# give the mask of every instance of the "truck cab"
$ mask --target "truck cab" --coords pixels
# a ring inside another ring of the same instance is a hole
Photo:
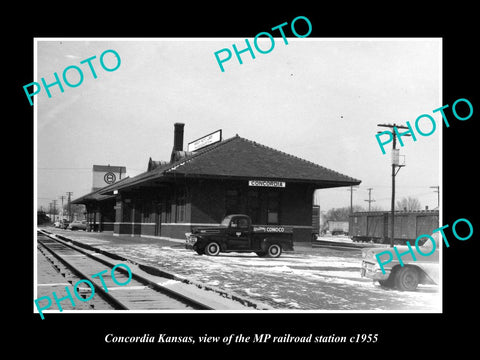
[[[233,214],[225,217],[218,227],[205,227],[193,229],[192,233],[186,233],[186,248],[195,250],[197,254],[215,256],[222,252],[254,252],[261,257],[279,257],[283,251],[293,251],[292,231],[286,227],[278,225],[252,225],[250,217],[242,214]]]

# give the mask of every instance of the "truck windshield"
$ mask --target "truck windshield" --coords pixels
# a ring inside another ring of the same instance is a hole
[[[223,226],[228,227],[230,223],[231,217],[232,216],[228,216],[224,218],[220,225]]]

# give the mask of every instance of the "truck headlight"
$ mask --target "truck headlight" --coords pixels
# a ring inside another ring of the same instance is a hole
[[[197,237],[192,235],[189,235],[187,239],[187,244],[194,245],[197,241]]]

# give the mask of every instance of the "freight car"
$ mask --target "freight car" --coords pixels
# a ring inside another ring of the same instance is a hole
[[[348,235],[349,231],[349,221],[338,221],[330,220],[327,222],[328,226],[328,232],[329,230],[332,235]]]
[[[371,212],[355,212],[349,216],[349,223],[350,235],[354,242],[361,242],[390,243],[391,229],[391,212],[387,211],[373,211]],[[394,244],[404,245],[408,240],[412,245],[418,236],[425,234],[430,234],[439,227],[439,210],[420,210],[418,211],[395,211],[394,227]]]

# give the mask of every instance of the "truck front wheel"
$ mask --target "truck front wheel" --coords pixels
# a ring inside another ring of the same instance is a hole
[[[220,252],[220,248],[219,244],[215,242],[208,243],[204,250],[206,255],[213,256],[217,256]]]
[[[280,256],[282,252],[282,249],[280,245],[276,244],[272,244],[268,246],[267,251],[267,256],[271,258],[276,258]]]

